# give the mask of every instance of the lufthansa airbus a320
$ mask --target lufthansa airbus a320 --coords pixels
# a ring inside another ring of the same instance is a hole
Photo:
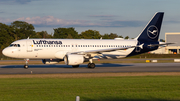
[[[105,39],[28,39],[23,39],[15,41],[8,47],[3,50],[2,53],[6,56],[14,58],[20,58],[25,59],[26,63],[25,62],[24,68],[28,69],[28,63],[29,59],[42,59],[43,64],[54,64],[63,61],[68,65],[72,65],[74,67],[79,67],[79,65],[85,62],[89,62],[87,66],[89,68],[95,68],[95,64],[93,63],[93,59],[102,58],[122,58],[147,52],[152,51],[158,49],[159,46],[164,45],[171,44],[169,43],[164,43],[158,42],[160,31],[164,13],[162,12],[157,12],[152,18],[142,31],[135,39],[131,39],[125,40],[126,39],[117,38],[109,40]]]

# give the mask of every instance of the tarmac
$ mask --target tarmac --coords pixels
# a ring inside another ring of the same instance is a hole
[[[106,63],[102,64],[96,64],[96,68],[92,69],[86,67],[88,66],[85,64],[80,65],[80,67],[78,68],[72,68],[72,66],[64,65],[60,64],[54,65],[29,65],[29,68],[24,70],[23,65],[0,65],[0,74],[32,74],[30,73],[37,74],[55,74],[72,73],[112,73],[129,72],[180,72],[180,63],[120,63],[122,64],[116,63],[112,63],[114,64],[109,63]]]

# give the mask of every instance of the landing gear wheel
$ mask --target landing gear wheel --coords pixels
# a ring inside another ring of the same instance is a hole
[[[78,65],[72,65],[73,68],[78,68],[80,66]]]
[[[88,66],[88,68],[94,69],[95,68],[95,64],[93,63],[89,63]]]
[[[24,59],[26,63],[24,66],[25,69],[28,69],[28,63],[29,59]]]
[[[24,65],[24,68],[27,69],[28,69],[28,65]]]

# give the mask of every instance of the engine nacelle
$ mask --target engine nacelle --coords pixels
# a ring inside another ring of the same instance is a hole
[[[63,60],[57,59],[42,59],[43,64],[56,64],[60,62],[61,61]]]
[[[69,54],[71,55],[66,55],[64,58],[64,60],[65,64],[70,65],[78,65],[83,63],[85,59],[84,59],[83,55]]]

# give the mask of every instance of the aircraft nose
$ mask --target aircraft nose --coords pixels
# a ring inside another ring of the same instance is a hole
[[[2,53],[4,54],[2,55],[8,56],[9,52],[6,47],[5,49],[3,49]]]

